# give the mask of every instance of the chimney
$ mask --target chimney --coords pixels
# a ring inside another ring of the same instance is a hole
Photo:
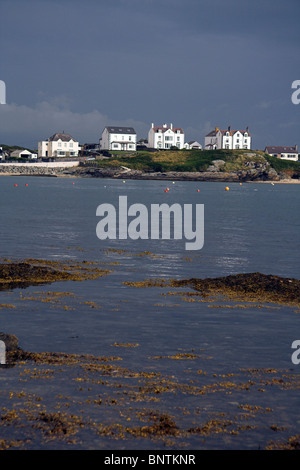
[[[297,143],[295,146],[295,152],[298,152]]]
[[[163,125],[163,128],[167,128],[167,124],[165,122]]]
[[[170,129],[173,129],[173,124],[171,122],[170,127]]]
[[[231,129],[231,126],[228,126],[228,130],[230,133]]]
[[[152,123],[151,126],[151,128],[154,128],[154,123]]]

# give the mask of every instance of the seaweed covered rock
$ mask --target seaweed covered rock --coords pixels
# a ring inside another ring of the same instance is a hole
[[[1,290],[19,287],[25,287],[32,285],[60,280],[66,280],[71,279],[70,273],[61,272],[46,266],[38,266],[25,262],[21,262],[19,263],[4,263],[0,264],[0,290]]]
[[[15,335],[11,334],[6,334],[2,332],[0,332],[0,341],[3,341],[5,345],[7,353],[8,352],[15,351],[20,349],[18,345],[18,339]]]
[[[255,273],[245,273],[216,278],[196,279],[197,278],[175,281],[178,286],[191,286],[196,290],[204,294],[216,295],[217,294],[224,295],[228,297],[242,297],[246,300],[262,300],[272,302],[300,304],[300,281],[296,279],[284,278],[273,275],[268,275],[257,272]]]
[[[17,288],[25,288],[30,286],[51,283],[59,281],[82,281],[88,279],[95,279],[103,276],[109,273],[109,270],[101,269],[94,267],[89,267],[87,262],[72,263],[70,266],[63,263],[43,260],[30,259],[26,261],[16,262],[10,262],[0,263],[0,290],[7,290]]]

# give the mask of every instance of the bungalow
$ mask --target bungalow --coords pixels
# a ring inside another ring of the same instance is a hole
[[[25,149],[20,149],[12,151],[9,156],[11,158],[22,158],[31,159],[35,159],[37,158],[37,154],[35,154]]]
[[[267,146],[265,149],[265,153],[267,153],[270,155],[281,159],[288,160],[298,161],[298,154],[297,145],[293,146],[295,147],[289,146],[285,146],[287,147],[281,146]]]
[[[79,151],[80,149],[79,142],[69,135],[70,134],[62,133],[56,133],[49,138],[48,140],[39,142],[38,145],[38,154],[39,158],[72,157],[78,157]]]
[[[227,130],[222,130],[217,127],[212,131],[206,135],[205,140],[205,149],[209,150],[220,149],[251,149],[251,136],[249,132],[249,128],[247,126],[245,130],[231,130],[230,125]]]
[[[195,149],[200,150],[202,149],[202,145],[199,142],[195,141],[190,141],[184,144],[184,146],[185,149]]]
[[[162,149],[169,149],[172,147],[176,147],[180,149],[184,148],[184,131],[180,128],[174,128],[173,125],[167,126],[167,124],[163,124],[163,126],[159,127],[155,127],[153,123],[152,123],[151,127],[148,133],[148,144],[149,148]]]
[[[101,150],[130,151],[136,151],[136,134],[135,130],[131,127],[106,126],[102,133],[102,137],[99,141]]]

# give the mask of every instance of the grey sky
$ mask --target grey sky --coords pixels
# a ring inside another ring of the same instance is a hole
[[[97,142],[105,125],[130,125],[135,127],[139,138],[146,137],[151,124],[172,123],[185,129],[186,140],[196,139],[203,144],[205,134],[217,126],[221,127],[244,128],[248,125],[253,136],[253,148],[263,148],[267,145],[300,145],[299,122],[300,106],[291,103],[291,83],[300,77],[299,30],[300,0],[84,0],[0,0],[0,78],[6,82],[7,105],[0,105],[0,142],[37,148],[37,141],[50,137],[54,132],[67,131],[82,143]]]

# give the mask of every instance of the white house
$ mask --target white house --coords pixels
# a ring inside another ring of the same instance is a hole
[[[79,142],[69,135],[70,134],[62,133],[57,133],[51,136],[48,140],[39,142],[38,145],[38,154],[39,158],[74,157],[78,157],[79,151],[80,149]]]
[[[158,149],[169,149],[172,147],[176,147],[180,149],[184,148],[184,131],[180,128],[174,128],[172,124],[168,127],[167,124],[163,124],[163,126],[159,127],[155,127],[153,123],[152,123],[151,127],[148,133],[148,147]]]
[[[22,158],[31,159],[35,159],[37,158],[37,154],[31,152],[25,149],[19,149],[17,150],[13,150],[15,151],[11,152],[9,156],[12,158]]]
[[[270,155],[281,159],[288,160],[298,161],[298,152],[297,145],[293,146],[295,147],[289,146],[267,146],[265,149],[265,153],[267,153]]]
[[[214,149],[251,149],[251,136],[248,127],[244,130],[231,130],[230,125],[227,130],[222,130],[217,127],[215,129],[205,136],[205,149],[209,150]]]
[[[106,126],[102,133],[102,137],[99,142],[101,150],[113,150],[117,151],[119,150],[132,151],[136,151],[136,134],[135,130],[131,127]]]
[[[202,149],[202,145],[199,142],[195,141],[190,141],[184,144],[184,146],[185,149],[196,149],[200,150]]]

